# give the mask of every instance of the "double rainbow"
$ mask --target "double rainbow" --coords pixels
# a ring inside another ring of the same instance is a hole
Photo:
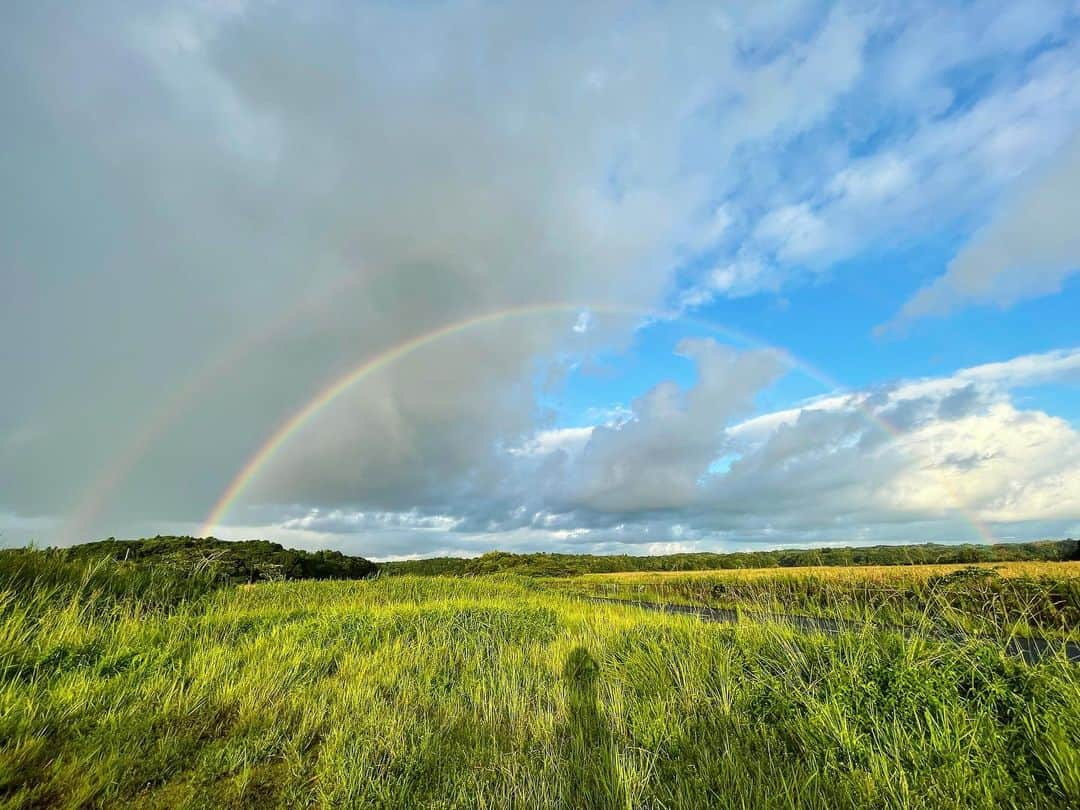
[[[515,317],[563,312],[577,313],[592,312],[651,317],[656,314],[624,307],[575,303],[548,303],[508,308],[483,314],[445,325],[413,337],[361,362],[319,391],[302,407],[277,427],[255,452],[228,485],[207,516],[199,532],[203,536],[211,534],[252,481],[289,439],[332,403],[360,382],[406,356],[446,338],[480,327]],[[773,348],[745,333],[701,320],[683,317],[682,319],[717,334],[759,348]],[[793,366],[832,391],[843,390],[841,385],[809,364],[797,360],[789,353],[783,352]],[[856,406],[870,422],[893,438],[900,436],[900,431],[860,401]],[[958,506],[957,511],[961,513],[985,542],[992,543],[994,538],[988,527],[975,516]],[[947,479],[943,479],[947,488],[952,489]]]

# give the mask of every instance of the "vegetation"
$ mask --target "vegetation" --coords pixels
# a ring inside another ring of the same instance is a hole
[[[197,595],[223,584],[249,583],[265,580],[322,579],[356,579],[371,576],[376,572],[375,564],[363,558],[326,550],[311,552],[284,548],[279,544],[266,541],[224,541],[213,538],[159,537],[142,540],[105,540],[64,548],[39,550],[31,549],[0,550],[0,586],[23,587],[90,586],[83,590],[122,594],[145,595],[148,589],[163,591],[158,597],[174,600]]]
[[[285,579],[356,579],[373,575],[470,576],[506,573],[544,577],[571,577],[589,574],[627,572],[688,572],[713,570],[808,567],[890,566],[1080,560],[1080,541],[1068,540],[1005,544],[961,545],[934,544],[782,550],[726,553],[690,553],[652,556],[551,554],[547,553],[517,554],[495,551],[476,558],[443,557],[375,563],[335,551],[322,550],[314,552],[290,549],[269,541],[224,541],[213,538],[158,537],[141,540],[103,540],[60,549],[48,549],[44,552],[76,565],[69,570],[81,577],[81,563],[106,561],[132,565],[135,569],[154,568],[209,577],[215,581],[235,583]],[[24,550],[0,550],[0,572],[15,565],[10,557],[25,554]],[[33,565],[40,551],[22,558],[23,564]]]
[[[972,545],[924,544],[777,550],[727,553],[689,553],[651,556],[551,554],[547,553],[517,554],[496,551],[471,559],[445,557],[389,562],[380,565],[380,573],[387,575],[453,575],[460,576],[509,573],[531,576],[566,577],[587,574],[632,571],[690,571],[776,567],[959,564],[1017,561],[1055,561],[1080,559],[1080,541],[1070,540]]]
[[[7,576],[0,583],[0,800],[5,807],[659,807],[1066,807],[1080,803],[1080,669],[1055,656],[1033,665],[1004,654],[999,644],[972,638],[960,644],[863,628],[831,637],[761,620],[721,625],[580,599],[557,589],[567,583],[509,576],[462,578],[396,576],[364,581],[297,581],[210,588],[165,604],[159,597],[168,568],[79,562],[54,553],[24,552],[23,565],[36,554],[32,579]],[[86,598],[107,585],[109,577],[142,577],[148,584],[124,597],[119,583],[107,600]],[[85,583],[71,582],[71,569],[81,565]]]
[[[150,539],[123,541],[112,539],[85,544],[57,551],[67,558],[97,559],[106,556],[117,561],[167,565],[183,569],[202,563],[213,566],[219,575],[231,582],[290,579],[352,579],[368,577],[376,572],[376,565],[361,557],[349,556],[330,550],[307,551],[285,548],[276,543],[261,540],[243,541],[225,541],[214,538],[160,537]]]
[[[118,562],[106,557],[95,560],[75,558],[50,550],[10,549],[0,551],[0,593],[29,614],[38,611],[50,611],[65,601],[79,600],[86,611],[108,610],[120,605],[136,606],[143,611],[168,610],[179,604],[196,599],[226,584],[209,566],[193,566],[185,570],[166,565],[141,564],[129,561]]]
[[[729,610],[753,610],[845,620],[926,633],[973,634],[1002,638],[1014,635],[1036,635],[1049,638],[1080,640],[1080,562],[1056,563],[1007,563],[991,566],[932,566],[843,568],[763,569],[685,573],[636,573],[587,576],[559,583],[567,590],[588,595],[670,604],[683,604]]]

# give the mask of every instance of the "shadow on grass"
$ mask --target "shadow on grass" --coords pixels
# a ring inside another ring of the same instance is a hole
[[[624,806],[623,792],[616,764],[616,751],[612,735],[600,714],[597,704],[599,666],[584,647],[577,647],[568,655],[563,672],[566,683],[568,710],[568,721],[565,736],[569,781],[565,795],[567,806],[577,808],[614,808]]]

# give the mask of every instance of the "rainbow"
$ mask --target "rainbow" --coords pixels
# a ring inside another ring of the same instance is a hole
[[[313,295],[300,299],[290,308],[258,330],[242,337],[190,376],[164,400],[162,404],[134,435],[123,451],[117,454],[84,492],[60,533],[60,545],[86,540],[85,531],[104,508],[110,496],[128,476],[158,439],[179,419],[209,386],[235,368],[257,349],[285,331],[302,317],[320,309],[345,289],[359,283],[359,276],[353,275],[336,280]]]
[[[619,306],[572,303],[546,303],[501,309],[447,324],[399,343],[353,367],[319,391],[303,406],[278,426],[234,477],[212,508],[199,531],[199,536],[207,536],[220,524],[227,513],[259,472],[290,438],[339,397],[365,379],[408,355],[443,339],[479,327],[515,317],[563,312],[593,312],[655,318],[657,313]],[[743,332],[698,319],[681,316],[682,320],[756,348],[775,348]],[[786,350],[782,353],[793,366],[833,392],[845,390],[836,381],[814,367],[797,359]],[[871,423],[893,438],[899,437],[902,432],[859,400],[855,405]],[[987,544],[995,541],[989,527],[974,515],[958,506],[957,510],[964,517]],[[960,500],[944,475],[943,482],[959,505]]]
[[[313,396],[304,406],[285,421],[272,433],[238,473],[220,497],[205,520],[198,534],[207,536],[218,523],[259,471],[289,438],[338,397],[362,380],[417,350],[451,336],[482,326],[515,317],[564,312],[595,312],[640,315],[642,311],[613,306],[560,303],[546,303],[506,308],[450,323],[397,344],[355,366]],[[744,339],[732,330],[731,335]]]

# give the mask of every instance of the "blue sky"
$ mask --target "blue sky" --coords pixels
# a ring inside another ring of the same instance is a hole
[[[683,336],[708,336],[711,332],[694,320],[732,328],[795,354],[848,389],[868,389],[906,378],[945,376],[964,368],[1015,356],[1040,353],[1075,344],[1080,333],[1076,315],[1080,299],[1080,281],[1067,279],[1060,293],[1003,306],[971,306],[943,318],[925,319],[899,334],[874,335],[875,328],[893,315],[898,300],[905,300],[946,270],[949,261],[972,234],[958,229],[946,237],[930,235],[903,250],[866,254],[834,264],[822,278],[775,295],[770,293],[714,301],[685,317],[656,323],[641,329],[632,350],[611,352],[600,358],[603,374],[580,369],[548,404],[559,411],[559,425],[587,425],[596,412],[614,403],[626,404],[656,381],[670,378],[688,387],[696,377],[693,363],[671,356],[675,345]],[[1075,423],[1080,419],[1080,386],[1072,380],[1022,389],[1024,402]],[[761,406],[779,409],[825,392],[822,383],[796,371],[765,393]]]
[[[719,298],[692,310],[695,317],[747,331],[766,342],[789,349],[849,387],[867,388],[900,378],[938,375],[1008,356],[1043,352],[1076,342],[1077,283],[1066,281],[1058,294],[1019,302],[1009,300],[973,306],[903,327],[903,334],[870,335],[894,316],[898,304],[946,272],[951,259],[993,215],[1002,190],[996,189],[984,199],[967,206],[953,206],[949,200],[932,201],[914,223],[899,221],[890,233],[850,244],[838,259],[810,268],[795,263],[786,269],[794,276],[811,273],[815,278],[731,298]],[[1058,26],[1047,27],[1010,52],[953,55],[958,61],[939,72],[939,91],[950,96],[928,120],[900,107],[882,116],[858,89],[847,95],[818,127],[768,153],[779,183],[815,183],[817,150],[843,145],[848,160],[872,160],[917,137],[921,130],[947,126],[993,100],[1000,90],[1043,60],[1076,44],[1077,18],[1066,13]],[[686,324],[681,328],[644,331],[633,352],[605,359],[608,375],[578,374],[564,396],[560,415],[566,424],[580,424],[614,394],[627,403],[644,380],[674,379],[689,385],[693,377],[692,363],[671,363],[672,333],[702,331]],[[1027,400],[1071,421],[1077,417],[1075,385],[1048,385],[1025,391]],[[675,298],[695,288],[695,278],[725,253],[721,250],[696,257],[680,270],[683,284],[676,288]],[[772,391],[771,404],[810,395],[805,377]],[[872,64],[896,45],[896,37],[886,34],[866,46],[865,57]],[[752,209],[760,203],[755,194],[737,189],[721,204]],[[822,190],[809,185],[809,199]]]
[[[278,3],[110,0],[99,4],[23,4],[2,14],[0,178],[9,192],[0,211],[0,348],[0,542],[70,543],[95,537],[207,531],[388,557],[507,549],[653,552],[843,542],[1032,538],[1080,533],[1080,7],[1068,2],[673,4]],[[322,402],[318,394],[366,363],[393,356]]]

